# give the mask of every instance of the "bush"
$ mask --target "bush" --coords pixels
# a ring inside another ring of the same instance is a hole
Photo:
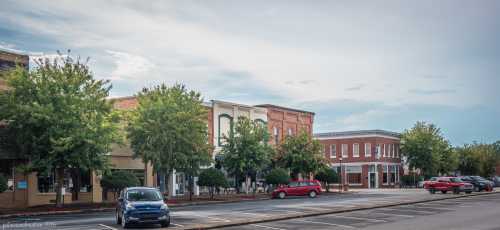
[[[138,178],[132,173],[128,171],[122,170],[116,170],[109,174],[104,175],[102,179],[101,180],[101,185],[103,188],[105,192],[110,191],[117,193],[123,189],[129,187],[139,186],[140,182]]]
[[[8,189],[7,184],[7,180],[1,173],[0,176],[0,193],[2,193]]]
[[[321,169],[315,176],[315,179],[325,184],[326,190],[328,193],[329,191],[329,184],[332,183],[338,183],[339,179],[337,172],[332,169],[328,168],[323,168],[325,169]]]
[[[211,199],[213,199],[216,188],[221,187],[228,187],[228,183],[226,179],[224,174],[219,170],[214,168],[211,168],[204,170],[200,173],[199,177],[198,182],[197,181],[198,186],[204,186],[209,188],[209,192]]]
[[[265,180],[267,184],[273,185],[277,185],[288,184],[290,180],[290,176],[287,170],[280,168],[275,168],[277,169],[273,169],[265,176]]]

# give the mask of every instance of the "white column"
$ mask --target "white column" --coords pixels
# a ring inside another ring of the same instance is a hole
[[[194,192],[193,190],[195,196],[199,196],[200,194],[200,189],[198,185],[197,186],[198,177],[194,177],[194,190],[193,188]]]
[[[176,196],[176,173],[175,169],[174,169],[170,176],[169,181],[171,182],[169,183],[170,187],[167,189],[169,189],[169,193],[171,197]]]

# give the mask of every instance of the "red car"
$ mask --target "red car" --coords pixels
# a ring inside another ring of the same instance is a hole
[[[321,185],[319,181],[315,180],[297,180],[295,181],[291,181],[288,185],[279,187],[272,192],[272,197],[274,198],[278,198],[283,199],[287,196],[303,196],[307,195],[312,198],[316,197],[317,195],[321,193]]]
[[[469,183],[463,181],[459,178],[455,177],[433,177],[428,181],[424,182],[424,188],[426,189],[432,194],[436,193],[436,191],[440,191],[444,194],[448,192],[448,191],[452,191],[455,194],[459,194],[460,192],[471,193],[473,189],[473,185]]]

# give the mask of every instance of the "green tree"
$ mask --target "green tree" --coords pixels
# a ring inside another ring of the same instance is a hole
[[[291,178],[290,177],[289,173],[286,169],[278,168],[274,168],[276,169],[272,169],[265,177],[265,180],[267,184],[273,185],[275,186],[279,185],[288,184]]]
[[[478,158],[475,154],[473,149],[474,149],[473,145],[467,144],[465,144],[465,145],[461,147],[457,147],[454,149],[456,153],[458,156],[458,171],[460,171],[461,175],[479,175],[480,163]]]
[[[339,182],[339,178],[337,172],[331,168],[325,167],[320,170],[319,170],[315,176],[315,179],[323,183],[325,187],[327,192],[329,192],[329,185],[333,183],[337,183]]]
[[[480,175],[484,177],[489,177],[495,173],[496,167],[498,160],[498,153],[495,144],[483,144],[475,142],[472,144],[468,144],[461,147],[455,149],[459,157],[459,162],[458,169],[462,175]]]
[[[8,189],[7,180],[1,173],[0,175],[0,193],[2,193]]]
[[[100,183],[103,189],[105,194],[109,191],[113,192],[116,194],[115,195],[123,189],[129,187],[139,186],[140,185],[140,181],[139,180],[134,174],[129,171],[123,170],[117,170],[112,172],[104,174],[102,178]]]
[[[427,177],[440,173],[447,174],[456,166],[456,161],[455,154],[451,154],[451,148],[449,142],[443,137],[439,128],[433,124],[428,124],[424,122],[417,122],[413,128],[409,130],[405,130],[402,135],[401,141],[402,147],[402,154],[407,157],[407,160],[411,169],[419,169],[423,175]]]
[[[199,92],[192,91],[188,91],[184,85],[177,84],[172,87],[168,87],[163,84],[149,89],[145,88],[137,95],[138,101],[138,108],[132,112],[129,124],[127,128],[128,133],[127,137],[134,152],[134,156],[142,158],[144,163],[151,163],[155,171],[162,172],[169,182],[168,178],[172,175],[174,169],[179,170],[186,170],[187,173],[195,175],[201,165],[209,165],[211,160],[208,141],[207,116],[207,110],[202,104],[203,100]],[[169,188],[174,185],[168,184]]]
[[[305,132],[301,132],[296,136],[287,136],[279,148],[276,161],[279,166],[290,170],[294,178],[296,178],[300,175],[304,176],[316,172],[323,167],[325,167],[325,158],[324,158],[322,145],[318,141],[313,139]]]
[[[213,199],[216,188],[221,187],[227,187],[228,183],[223,172],[217,169],[213,168],[209,168],[204,170],[200,173],[199,178],[197,182],[198,186],[203,186],[208,187],[211,199]]]
[[[106,99],[112,86],[105,80],[96,80],[86,63],[74,59],[69,56],[65,57],[61,55],[53,62],[46,59],[39,59],[35,68],[29,71],[19,67],[7,74],[6,82],[9,88],[5,91],[0,91],[0,120],[6,121],[8,133],[11,138],[12,144],[20,156],[30,160],[34,171],[41,172],[55,170],[57,179],[56,188],[56,206],[62,207],[62,197],[61,192],[65,174],[69,169],[78,168],[89,170],[106,170],[108,163],[108,159],[105,154],[111,151],[111,143],[115,142],[118,137],[116,125],[116,118],[112,115],[110,103]]]
[[[242,175],[245,177],[245,192],[248,193],[251,182],[251,176],[265,168],[270,162],[271,156],[273,151],[272,147],[268,144],[269,136],[267,131],[267,127],[258,122],[253,121],[245,117],[239,117],[233,132],[229,137],[226,137],[226,144],[224,144],[222,150],[223,158],[223,166],[230,174],[235,176]]]

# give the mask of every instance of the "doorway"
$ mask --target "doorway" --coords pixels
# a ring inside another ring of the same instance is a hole
[[[378,187],[376,185],[376,173],[374,172],[370,172],[369,175],[369,188],[374,188]]]

